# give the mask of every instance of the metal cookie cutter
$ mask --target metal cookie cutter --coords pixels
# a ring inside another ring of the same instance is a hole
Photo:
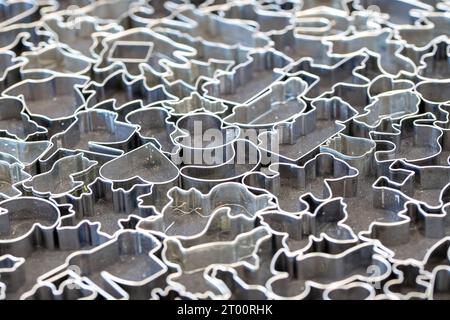
[[[208,268],[208,275],[211,279],[211,282],[215,282],[214,284],[220,291],[220,295],[217,297],[226,300],[244,300],[248,299],[253,300],[267,300],[266,290],[262,285],[248,284],[241,279],[234,268],[227,267],[220,265],[219,265]]]
[[[448,62],[450,58],[450,40],[447,38],[440,41],[438,39],[432,44],[432,48],[430,52],[421,56],[420,65],[418,69],[418,76],[422,79],[426,80],[437,79],[446,79],[450,78],[450,68]]]
[[[100,177],[107,181],[112,181],[114,184],[112,188],[128,190],[134,185],[143,183],[152,185],[152,196],[157,202],[153,204],[159,211],[165,204],[165,200],[168,190],[174,186],[178,185],[178,179],[180,174],[179,170],[159,149],[150,142],[104,164],[99,171]],[[126,167],[128,170],[121,170]]]
[[[191,86],[195,84],[197,88],[206,77],[214,76],[218,70],[228,70],[234,66],[236,66],[249,60],[248,54],[251,49],[239,45],[225,46],[219,43],[210,43],[172,29],[156,27],[155,30],[176,42],[194,48],[196,51],[195,56],[190,57],[189,61],[182,63],[175,63],[168,61],[164,61],[164,64],[169,71],[166,75],[167,79],[171,81],[181,81]]]
[[[268,293],[265,287],[266,282],[274,275],[271,268],[272,257],[281,247],[281,241],[283,236],[272,232],[272,236],[264,238],[258,245],[258,250],[254,257],[239,262],[232,265],[225,266],[215,264],[210,266],[205,270],[209,281],[213,282],[215,286],[221,293],[219,297],[225,299],[235,297],[240,297],[243,299],[248,299],[256,295],[257,299],[268,299]]]
[[[314,238],[321,237],[327,239],[331,245],[330,247],[349,246],[355,245],[358,241],[357,237],[349,227],[344,224],[348,214],[343,210],[342,200],[337,198],[321,204],[315,209],[313,213],[305,212],[298,216],[291,214],[279,212],[270,212],[261,214],[264,223],[268,225],[274,232],[279,234],[282,238],[282,247],[291,252],[307,252],[311,247]]]
[[[55,74],[50,77],[42,79],[27,79],[15,84],[3,92],[3,96],[8,96],[17,97],[23,101],[27,111],[33,120],[49,129],[50,134],[53,134],[66,125],[70,123],[69,119],[73,118],[74,114],[85,106],[85,99],[79,89],[86,84],[89,78],[83,76],[69,75],[59,75]]]
[[[96,292],[88,285],[83,282],[75,278],[69,278],[65,279],[57,286],[50,282],[46,282],[34,285],[33,289],[23,295],[21,299],[25,300],[91,300],[100,299],[101,296]]]
[[[376,295],[376,291],[372,285],[362,282],[354,282],[344,285],[331,285],[323,291],[323,300],[373,300]]]
[[[0,4],[0,9],[2,20],[0,24],[0,28],[3,28],[13,24],[28,23],[38,20],[38,10],[39,8],[36,1],[21,0],[9,0],[7,1],[3,1]]]
[[[51,273],[45,275],[45,279],[51,277],[63,272],[69,268],[79,268],[79,275],[89,287],[108,299],[149,299],[153,288],[160,287],[164,282],[167,271],[167,267],[156,254],[161,248],[161,242],[151,235],[145,234],[135,231],[124,230],[117,233],[114,238],[92,249],[84,251],[79,251],[70,255],[64,264],[52,270]]]
[[[151,87],[147,86],[146,80],[143,76],[137,77],[129,78],[124,70],[118,70],[111,74],[101,83],[92,82],[83,89],[83,92],[88,95],[86,102],[87,108],[92,108],[101,103],[105,103],[111,100],[113,105],[113,111],[120,111],[122,109],[126,110],[130,108],[135,109],[139,107],[167,100],[177,100],[177,98],[166,91],[165,86],[161,84]],[[138,107],[135,103],[139,103]]]
[[[128,13],[128,8],[134,5],[141,5],[145,2],[141,0],[101,0],[99,1],[95,1],[89,4],[78,9],[72,10],[66,10],[65,14],[66,13],[70,16],[89,16],[94,18],[102,24],[120,24],[126,17]]]
[[[362,137],[369,137],[371,132],[376,132],[382,123],[390,122],[404,118],[406,116],[411,116],[417,114],[419,111],[420,100],[417,94],[413,92],[400,90],[399,92],[394,91],[389,94],[385,94],[379,95],[371,100],[374,101],[364,108],[364,113],[353,118],[353,125],[352,129],[354,135]]]
[[[97,154],[105,154],[115,156],[119,156],[135,147],[134,139],[136,130],[135,126],[121,122],[116,120],[118,116],[116,113],[109,111],[92,109],[87,111],[81,111],[76,114],[75,119],[63,132],[56,134],[50,139],[52,147],[45,155],[50,155],[58,149],[68,149],[83,152],[88,156],[96,157]]]
[[[398,27],[396,31],[401,39],[406,41],[405,45],[407,54],[414,56],[416,52],[428,46],[433,40],[442,36],[449,36],[449,30],[450,20],[447,12],[421,12],[420,18],[416,20],[414,24],[410,25],[402,25]]]
[[[238,20],[224,18],[217,15],[205,13],[201,10],[192,8],[192,6],[187,6],[175,14],[175,19],[163,19],[153,27],[160,27],[174,29],[200,39],[206,42],[214,43],[215,42],[220,43],[225,46],[231,46],[239,44],[246,47],[251,48],[265,47],[270,44],[270,39],[265,35],[255,30],[243,22]]]
[[[437,299],[449,296],[450,236],[450,124],[449,49],[450,23],[447,0],[408,1],[404,0],[305,0],[185,1],[104,0],[96,1],[13,0],[0,2],[0,170],[0,299],[351,299]]]
[[[75,155],[62,158],[55,162],[51,170],[34,176],[29,180],[23,182],[23,187],[25,192],[37,197],[48,198],[54,199],[56,201],[61,201],[66,194],[74,194],[79,193],[95,178],[96,172],[96,162],[84,157],[82,153],[80,153]]]
[[[34,141],[46,139],[48,132],[46,128],[38,125],[35,121],[31,120],[29,116],[25,111],[25,106],[23,100],[16,98],[0,98],[0,125],[2,129],[0,131],[0,136],[18,140],[30,141]]]
[[[125,117],[126,122],[134,125],[138,127],[139,142],[142,144],[146,144],[150,142],[161,149],[165,153],[171,154],[175,152],[178,148],[175,144],[172,137],[176,130],[175,124],[169,120],[170,116],[169,112],[164,108],[153,106],[149,108],[138,109],[127,114],[126,119]]]
[[[26,62],[26,60],[20,57],[16,57],[16,55],[13,51],[6,50],[0,53],[0,91],[4,91],[5,89],[19,81],[20,81],[20,69]]]
[[[55,73],[71,74],[84,75],[88,76],[91,69],[91,62],[88,58],[78,54],[76,55],[70,47],[62,44],[53,44],[41,48],[40,50],[29,52],[25,52],[22,56],[28,59],[21,69],[22,78],[44,78],[52,75]]]
[[[159,85],[163,85],[167,92],[181,99],[190,95],[195,89],[182,80],[178,80],[171,81],[169,74],[170,74],[170,70],[166,72],[162,73],[157,73],[153,72],[151,67],[146,64],[142,64],[139,66],[143,76],[148,87],[151,88]],[[168,68],[168,62],[165,62],[166,67]]]
[[[115,232],[122,228],[121,222],[133,217],[146,217],[146,211],[139,209],[139,196],[151,193],[152,186],[148,184],[135,184],[128,190],[119,189],[115,190],[112,182],[98,178],[87,186],[87,192],[83,192],[79,196],[67,194],[65,200],[73,206],[72,213],[64,216],[61,220],[61,228],[66,227],[76,226],[88,220],[92,223],[100,223],[99,233],[100,232],[113,236]]]
[[[51,34],[51,38],[55,40],[56,43],[68,45],[73,50],[81,53],[86,57],[90,58],[93,63],[99,56],[99,48],[101,40],[110,34],[119,32],[124,29],[116,24],[103,25],[92,17],[84,16],[66,21],[59,15],[52,15],[43,21],[43,28]]]
[[[233,62],[210,59],[206,62],[191,59],[183,64],[176,64],[170,61],[164,62],[165,67],[169,70],[164,76],[167,81],[174,82],[178,82],[187,87],[195,91],[202,83],[210,78],[213,78],[218,71],[222,70],[227,71],[233,66]]]
[[[205,193],[215,185],[226,182],[238,182],[244,177],[246,173],[256,170],[260,166],[262,159],[260,150],[250,140],[238,139],[236,141],[230,144],[231,155],[227,158],[225,162],[215,165],[211,165],[207,166],[203,165],[186,165],[180,169],[181,179],[181,185],[183,189],[195,188]],[[228,149],[228,145],[224,146]]]
[[[308,84],[299,78],[292,77],[284,81],[278,81],[269,86],[267,91],[247,104],[239,105],[234,107],[231,114],[224,118],[224,122],[236,124],[242,128],[268,128],[281,122],[287,121],[303,113],[308,105],[300,98],[308,88]]]
[[[428,81],[422,81],[418,83],[415,88],[417,93],[421,98],[422,102],[424,103],[425,111],[436,114],[440,111],[436,110],[439,106],[446,104],[450,102],[450,96],[448,92],[448,88],[450,87],[450,80],[430,80]],[[438,90],[434,90],[435,87]]]
[[[393,274],[396,274],[397,278],[387,281],[383,287],[383,291],[388,295],[392,295],[398,298],[407,300],[410,299],[426,299],[426,293],[430,285],[427,278],[424,274],[420,264],[409,263],[407,264],[393,264]]]
[[[21,200],[13,199],[1,202],[1,213],[0,217],[2,222],[0,246],[1,250],[0,257],[6,254],[11,254],[13,258],[9,258],[10,262],[9,270],[2,269],[2,282],[6,281],[7,293],[16,291],[23,284],[25,275],[22,270],[17,270],[23,268],[25,260],[23,257],[32,250],[32,240],[28,237],[38,229],[43,233],[43,239],[51,242],[51,233],[58,223],[59,211],[55,205],[47,201],[33,198],[22,198]],[[35,212],[35,218],[29,217],[30,212]],[[16,243],[18,239],[23,239],[21,246]],[[23,259],[16,259],[15,256],[21,257]],[[33,207],[26,207],[32,203]],[[47,209],[44,211],[37,211],[40,209]],[[22,219],[23,223],[17,223]],[[20,255],[17,254],[22,251]]]
[[[172,188],[167,195],[170,200],[162,210],[160,215],[141,220],[135,228],[156,233],[162,237],[180,236],[184,237],[193,236],[200,233],[204,228],[215,211],[221,208],[230,208],[230,215],[234,216],[240,214],[252,217],[256,215],[261,211],[276,207],[274,203],[269,195],[263,195],[255,196],[241,184],[230,182],[220,184],[212,188],[208,194],[203,194],[195,189],[184,190],[177,187]]]
[[[4,161],[0,161],[0,199],[5,200],[22,194],[20,188],[18,187],[19,183],[30,178],[31,176],[23,170],[22,166],[19,163],[11,164]]]
[[[414,11],[433,11],[433,7],[420,1],[416,1],[394,0],[394,3],[384,0],[358,0],[353,3],[353,8],[357,10],[368,10],[378,15],[381,22],[385,23],[389,26],[395,28],[399,26],[409,25],[418,19],[414,19]]]
[[[330,41],[332,45],[330,51],[335,56],[353,54],[361,50],[367,50],[376,54],[380,70],[393,76],[397,76],[403,73],[407,76],[412,76],[417,72],[414,63],[406,57],[400,54],[403,49],[402,41],[392,40],[393,32],[389,29],[381,29],[383,30],[369,31],[358,33],[353,36],[347,37],[343,39]]]
[[[421,261],[423,257],[431,246],[440,239],[447,235],[448,231],[448,220],[446,208],[443,204],[448,201],[446,194],[449,187],[448,172],[448,167],[432,166],[428,166],[420,167],[401,160],[393,163],[391,166],[393,173],[397,176],[396,171],[405,172],[406,178],[398,184],[390,180],[386,183],[394,189],[399,184],[404,191],[404,195],[408,197],[408,201],[404,205],[404,209],[398,213],[398,217],[397,221],[391,223],[375,222],[372,223],[368,232],[361,233],[361,236],[379,239],[393,254],[395,259],[415,259]],[[408,183],[414,183],[414,188],[408,187]],[[427,194],[423,198],[422,194]],[[408,192],[408,189],[413,190]]]
[[[273,32],[283,29],[292,24],[293,24],[293,15],[287,12],[266,10],[263,6],[252,1],[244,1],[241,3],[233,3],[233,2],[217,6],[217,11],[218,15],[227,19],[235,19],[239,21],[242,21],[260,31],[269,35]],[[214,6],[204,7],[204,10],[216,10]]]
[[[81,225],[77,228],[62,230],[58,230],[58,226],[62,208],[58,207],[52,202],[42,199],[30,197],[20,197],[7,200],[0,203],[2,210],[0,217],[3,221],[0,239],[0,256],[8,254],[18,259],[13,258],[14,264],[2,274],[2,280],[7,280],[6,299],[17,299],[31,290],[39,277],[64,262],[64,259],[74,251],[98,245],[107,239],[98,234],[95,226]]]
[[[328,154],[318,154],[316,157],[306,162],[304,166],[298,166],[293,164],[283,163],[272,163],[264,172],[256,172],[247,174],[243,179],[243,183],[253,190],[268,192],[272,194],[276,197],[279,208],[284,211],[293,213],[297,212],[308,211],[309,205],[306,198],[311,197],[316,200],[325,200],[334,197],[342,196],[354,194],[356,187],[356,179],[358,171],[343,161],[336,158]]]
[[[225,115],[228,110],[227,106],[223,102],[207,99],[199,94],[197,91],[193,91],[190,96],[186,97],[179,101],[170,102],[172,101],[163,102],[162,105],[165,108],[169,110],[171,116],[178,118],[192,113],[209,112],[221,116]]]
[[[128,8],[128,24],[131,28],[140,27],[146,27],[154,24],[158,22],[162,18],[169,18],[177,10],[177,3],[183,2],[183,0],[177,0],[173,1],[150,1],[150,3],[145,6],[133,5]]]
[[[449,300],[449,294],[450,290],[449,285],[449,277],[450,267],[446,266],[439,266],[434,269],[431,282],[426,296],[433,300]]]
[[[212,99],[216,99],[232,105],[240,104],[249,102],[266,90],[267,86],[282,78],[284,74],[283,69],[292,63],[292,60],[283,54],[272,49],[256,49],[249,52],[250,60],[234,67],[229,71],[218,72],[215,78],[207,81],[203,84],[201,88],[205,96]]]
[[[39,161],[49,149],[51,145],[51,143],[47,141],[34,141],[28,142],[7,138],[0,138],[0,160],[12,164],[16,163],[22,166],[26,172],[33,175],[40,171],[40,165]]]
[[[149,65],[153,72],[162,73],[165,71],[162,61],[167,60],[179,63],[183,63],[190,57],[195,56],[195,49],[182,44],[177,43],[166,37],[149,29],[143,28],[135,28],[107,36],[102,41],[103,49],[99,55],[99,58],[93,69],[98,76],[103,79],[115,71],[123,68],[130,76],[137,76],[141,74],[139,65],[143,63]]]
[[[180,146],[180,151],[182,155],[180,160],[186,165],[201,165],[205,166],[212,165],[219,165],[229,161],[234,154],[233,146],[239,137],[240,133],[240,129],[235,125],[228,125],[224,123],[222,119],[215,115],[210,113],[195,113],[185,115],[178,120],[176,124],[177,130],[172,136],[176,145]]]
[[[298,12],[295,12],[296,22],[298,33],[308,35],[319,38],[322,40],[342,37],[347,36],[354,30],[353,22],[350,16],[344,11],[331,8],[327,6],[320,6],[306,10],[302,10]]]
[[[76,10],[83,7],[91,4],[93,0],[86,0],[76,1],[70,0],[66,1],[44,0],[43,0],[41,12],[43,14],[55,13],[59,13],[64,14],[64,11],[69,9]]]
[[[202,233],[191,237],[177,238],[168,238],[163,241],[164,247],[162,254],[163,261],[171,267],[175,268],[176,272],[168,276],[167,282],[172,287],[182,292],[189,292],[200,298],[214,297],[221,293],[204,274],[207,267],[213,264],[233,265],[247,258],[257,257],[258,247],[265,240],[272,237],[266,227],[255,225],[257,218],[246,218],[242,215],[230,216],[228,207],[216,211],[210,219],[208,224]],[[220,223],[224,218],[230,221],[226,224]]]
[[[331,10],[328,8],[321,6],[310,10],[303,11],[297,13],[293,24],[280,31],[275,31],[271,33],[271,38],[274,42],[274,48],[281,51],[295,60],[308,57],[313,59],[316,64],[333,65],[339,61],[339,57],[330,54],[331,50],[331,43],[325,40],[339,39],[343,38],[347,35],[360,29],[365,30],[369,29],[371,30],[380,28],[375,24],[371,23],[365,14],[358,16],[354,13],[350,18],[347,13],[337,10]],[[326,6],[330,5],[330,0],[323,3],[319,3]],[[340,2],[339,7],[342,3],[340,0],[332,3]],[[307,5],[313,5],[312,3]]]
[[[321,37],[312,37],[309,35],[304,35],[300,32],[298,32],[298,28],[294,26],[289,26],[282,30],[278,31],[272,32],[271,37],[274,43],[274,48],[279,51],[284,53],[295,61],[308,57],[314,59],[314,62],[318,64],[333,64],[338,62],[338,58],[334,58],[329,55],[330,48],[330,44],[323,41]]]
[[[0,48],[3,50],[10,50],[18,54],[35,49],[39,47],[45,42],[49,41],[51,34],[47,32],[40,29],[41,23],[40,21],[35,21],[37,22],[27,23],[15,24],[5,27],[0,30]]]
[[[328,91],[332,90],[337,85],[341,83],[349,83],[357,85],[363,85],[369,83],[369,79],[358,73],[359,70],[363,70],[369,58],[367,54],[361,53],[362,54],[348,55],[332,66],[314,63],[312,58],[303,58],[289,66],[286,71],[288,76],[298,76],[303,78],[306,76],[313,79],[309,89],[304,96],[309,100],[313,100],[321,96]]]
[[[388,250],[395,260],[399,262],[412,260],[420,263],[430,248],[442,237],[446,235],[445,229],[446,225],[445,218],[446,213],[437,213],[426,209],[412,203],[408,203],[404,211],[399,214],[398,222],[387,223],[379,222],[374,222],[370,227],[369,231],[360,233],[360,236],[364,239],[371,239],[378,240],[385,249]],[[443,223],[443,227],[434,227],[433,224],[438,225]]]
[[[333,254],[311,253],[304,255],[290,254],[284,250],[280,250],[274,257],[273,267],[276,269],[282,267],[283,272],[279,272],[266,283],[271,297],[275,298],[294,299],[301,299],[307,297],[310,292],[312,286],[325,291],[329,285],[336,284],[345,284],[357,280],[365,282],[373,282],[380,281],[387,278],[391,271],[391,264],[388,262],[386,254],[372,243],[362,243],[351,248],[340,254],[332,255]],[[377,266],[380,272],[373,276],[368,268],[373,265]],[[324,267],[317,267],[320,265]]]
[[[343,195],[346,206],[345,209],[348,215],[346,222],[355,232],[366,230],[373,221],[393,222],[398,221],[398,213],[403,210],[405,204],[408,198],[403,193],[400,188],[393,188],[386,184],[384,180],[379,177],[393,161],[380,156],[380,150],[385,150],[387,147],[384,142],[376,143],[372,140],[354,137],[348,137],[341,134],[327,144],[321,147],[321,151],[333,154],[336,157],[345,161],[357,168],[359,172],[356,192]],[[362,210],[366,213],[363,215],[358,214]],[[398,179],[405,177],[399,175]]]
[[[283,161],[296,163],[300,160],[310,155],[314,156],[313,152],[325,141],[346,128],[346,123],[357,114],[357,111],[341,99],[336,97],[330,99],[326,98],[314,100],[304,112],[287,121],[274,125],[271,131],[263,132],[258,137],[260,142],[259,147],[274,154]]]
[[[434,120],[434,116],[429,113],[425,113],[417,116],[407,116],[400,120],[398,125],[393,124],[392,129],[385,132],[376,131],[371,133],[373,139],[389,141],[393,145],[393,149],[389,151],[384,152],[391,153],[393,158],[400,159],[405,159],[412,164],[423,165],[430,165],[437,164],[442,150],[441,140],[442,132],[438,127],[432,126],[428,122]]]

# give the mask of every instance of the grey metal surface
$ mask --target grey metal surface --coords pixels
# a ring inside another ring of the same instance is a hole
[[[0,280],[0,299],[325,299],[450,299],[450,8],[448,1],[384,0],[327,1],[315,0],[296,1],[246,0],[242,1],[134,0],[65,1],[5,0],[0,1]]]

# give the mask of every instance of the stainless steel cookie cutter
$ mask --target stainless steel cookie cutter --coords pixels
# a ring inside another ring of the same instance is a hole
[[[163,102],[162,105],[165,108],[169,110],[171,116],[178,118],[184,116],[188,114],[202,112],[208,112],[213,113],[219,116],[225,115],[228,110],[228,108],[223,102],[207,99],[199,94],[198,92],[194,91],[191,95],[182,99],[178,101],[170,102],[172,101]]]
[[[402,43],[397,40],[392,40],[393,36],[391,29],[381,29],[381,30],[361,32],[346,38],[337,40],[331,40],[331,46],[330,51],[334,56],[353,54],[361,50],[367,50],[376,54],[380,70],[395,77],[403,73],[406,76],[412,76],[417,72],[414,63],[406,57],[401,54],[403,47]]]
[[[284,211],[294,213],[309,211],[309,205],[306,199],[310,197],[317,200],[325,200],[340,196],[350,196],[355,193],[358,171],[344,162],[327,153],[319,154],[314,158],[306,162],[304,166],[299,166],[287,163],[273,163],[263,172],[256,172],[245,175],[242,182],[251,189],[269,193],[275,195],[279,209]]]
[[[233,147],[240,135],[240,131],[239,127],[233,124],[226,124],[222,119],[215,115],[207,112],[203,113],[188,114],[180,118],[176,123],[177,131],[171,135],[175,144],[180,147],[181,156],[180,157],[184,165],[196,165],[200,166],[219,165],[229,161],[234,154]]]
[[[283,29],[292,24],[293,24],[293,15],[287,12],[266,10],[263,6],[253,1],[244,1],[241,3],[227,3],[223,5],[213,6],[208,6],[204,7],[204,11],[209,10],[217,10],[218,15],[227,19],[235,19],[241,22],[242,21],[260,31],[269,35],[273,32]]]
[[[3,91],[8,87],[13,84],[20,80],[20,69],[26,62],[26,60],[20,57],[16,57],[16,55],[13,51],[5,50],[0,53],[0,68],[1,72],[0,81],[0,90]]]
[[[264,240],[270,238],[271,236],[266,227],[255,225],[255,218],[245,218],[241,215],[233,217],[229,215],[229,209],[224,208],[216,211],[214,215],[210,218],[208,225],[201,234],[194,236],[181,239],[175,238],[170,238],[163,240],[165,245],[162,254],[163,261],[168,265],[175,268],[176,272],[168,276],[167,282],[172,287],[182,292],[191,292],[197,297],[202,298],[213,297],[221,293],[208,279],[203,276],[206,268],[212,264],[218,263],[232,266],[242,260],[256,255],[258,247]],[[222,216],[231,221],[225,225],[220,223]],[[205,249],[210,253],[205,256]],[[221,232],[216,232],[219,227]],[[210,229],[215,231],[211,232]]]
[[[96,229],[85,225],[69,230],[57,230],[62,210],[53,203],[47,200],[31,197],[18,197],[1,202],[2,213],[1,218],[3,222],[0,243],[0,256],[4,255],[5,251],[12,256],[24,258],[16,261],[12,267],[2,274],[2,280],[9,279],[6,285],[7,299],[18,299],[30,289],[41,275],[62,263],[67,255],[77,250],[102,243],[105,239],[96,233]]]
[[[4,200],[21,195],[22,193],[17,186],[19,183],[30,178],[31,176],[23,170],[23,169],[19,163],[11,164],[4,161],[0,161],[0,199]]]
[[[78,17],[79,16],[88,16],[94,18],[103,24],[119,24],[125,19],[128,14],[128,10],[131,6],[138,5],[143,5],[145,1],[139,0],[101,0],[99,1],[94,1],[87,5],[82,7],[71,10],[67,10],[63,13],[66,13],[70,16]]]
[[[52,270],[51,274],[47,274],[40,280],[42,281],[61,272],[71,267],[78,267],[80,277],[94,290],[109,299],[148,299],[153,288],[161,286],[164,282],[164,279],[167,272],[167,267],[160,259],[157,254],[161,247],[161,242],[151,235],[145,234],[135,231],[119,231],[114,238],[90,250],[83,251],[79,251],[68,256],[64,264]],[[131,263],[125,264],[117,257],[133,261],[137,259],[141,263]],[[127,272],[123,274],[124,267]]]
[[[113,112],[105,110],[90,109],[90,110],[77,112],[74,121],[63,132],[53,135],[50,140],[52,144],[51,150],[47,151],[46,155],[51,156],[51,152],[55,152],[59,149],[68,149],[83,152],[87,155],[96,154],[103,154],[115,156],[119,156],[135,147],[134,136],[135,138],[136,127],[117,120],[117,114]]]
[[[79,193],[95,178],[96,162],[84,157],[82,153],[80,153],[73,156],[64,157],[55,162],[50,171],[38,174],[34,176],[29,180],[23,182],[23,188],[26,193],[37,197],[53,199],[57,201],[64,198],[65,194],[74,194]]]
[[[206,192],[216,185],[225,182],[234,182],[239,181],[250,171],[256,170],[261,165],[261,153],[257,146],[252,143],[251,141],[242,139],[237,139],[234,143],[230,143],[231,156],[224,162],[219,164],[206,166],[202,165],[189,165],[185,166],[180,169],[181,181],[181,185],[183,189],[195,188],[202,192]],[[224,146],[228,148],[228,145]]]
[[[25,107],[24,103],[21,99],[10,97],[6,98],[0,98],[0,124],[2,128],[0,131],[0,136],[6,137],[18,140],[31,141],[35,141],[45,139],[47,138],[48,132],[46,128],[38,125],[35,121],[31,120],[27,113],[25,111]]]
[[[51,34],[43,30],[39,30],[42,24],[39,20],[35,22],[15,24],[5,27],[0,30],[0,48],[3,50],[10,50],[18,54],[31,50],[35,49],[39,47],[44,43],[48,41],[51,36]]]
[[[239,44],[243,46],[251,48],[264,47],[270,44],[270,39],[265,35],[260,32],[258,32],[241,21],[237,21],[233,19],[224,18],[217,15],[208,14],[203,10],[195,9],[191,6],[185,6],[179,11],[175,13],[174,19],[163,19],[158,23],[153,26],[174,29],[200,39],[204,41],[213,43],[218,42],[225,46],[230,46]]]
[[[218,72],[215,78],[207,81],[201,87],[203,94],[207,97],[213,99],[217,99],[228,104],[234,105],[249,102],[266,90],[267,86],[282,78],[284,74],[282,70],[292,63],[292,60],[283,54],[272,49],[255,49],[249,52],[250,60],[234,67],[229,71]]]
[[[314,238],[320,237],[325,238],[330,243],[330,247],[351,246],[357,244],[358,238],[349,227],[345,225],[346,214],[342,207],[342,200],[337,198],[321,204],[314,210],[310,209],[311,213],[307,211],[299,215],[279,212],[263,212],[261,215],[264,223],[282,238],[282,247],[290,252],[301,252],[306,254],[311,247]],[[329,250],[334,252],[334,249]]]
[[[124,70],[118,70],[106,77],[102,83],[90,82],[82,91],[89,96],[86,101],[87,108],[91,108],[100,103],[106,103],[110,100],[112,100],[114,110],[119,110],[137,102],[142,106],[167,100],[177,100],[177,97],[174,96],[167,92],[164,85],[160,84],[153,87],[148,87],[145,77],[139,77],[129,78]]]
[[[99,48],[101,40],[110,34],[119,32],[123,30],[123,27],[113,24],[107,25],[103,25],[97,21],[92,17],[85,16],[66,21],[59,15],[52,15],[43,21],[43,28],[51,34],[51,38],[54,38],[57,43],[68,45],[71,49],[81,53],[86,57],[90,58],[93,63],[99,58]]]
[[[301,299],[307,297],[312,286],[323,290],[327,288],[328,283],[343,284],[350,283],[354,279],[367,282],[372,281],[380,281],[387,278],[391,271],[391,266],[387,259],[386,254],[371,243],[362,243],[351,248],[340,254],[333,255],[331,254],[313,253],[302,255],[290,254],[281,249],[274,257],[273,267],[276,269],[276,261],[285,268],[282,272],[278,271],[277,274],[268,281],[267,286],[271,297],[277,297],[287,299]],[[370,274],[370,271],[365,269],[373,265],[380,267],[380,273],[375,275]],[[340,269],[332,265],[335,264],[341,265]],[[319,269],[317,265],[324,265]]]
[[[139,67],[140,63],[145,63],[149,65],[153,72],[158,73],[165,72],[164,67],[160,62],[167,60],[181,63],[190,57],[195,56],[195,49],[172,41],[168,38],[150,29],[142,28],[136,28],[109,35],[102,40],[102,44],[103,50],[100,52],[98,60],[94,67],[94,71],[100,78],[104,78],[119,69],[124,69],[129,75],[134,76],[141,74]]]
[[[249,103],[235,106],[232,110],[231,114],[224,118],[224,122],[236,124],[243,128],[269,128],[279,123],[284,122],[296,117],[304,112],[307,106],[301,97],[307,90],[308,86],[306,82],[299,78],[292,77],[285,80],[275,82],[269,86],[267,91],[253,100]]]
[[[0,160],[12,164],[16,163],[21,165],[27,173],[34,174],[38,173],[40,170],[40,165],[39,161],[44,155],[51,146],[51,143],[47,141],[34,141],[28,142],[7,138],[0,138]]]
[[[301,159],[313,154],[314,150],[327,140],[336,134],[344,130],[347,122],[357,114],[358,112],[340,98],[323,98],[314,100],[308,108],[302,113],[290,120],[274,125],[271,131],[263,132],[258,136],[260,142],[259,147],[272,153],[284,161],[296,163]]]
[[[85,99],[79,89],[86,84],[89,78],[84,76],[52,74],[52,76],[42,79],[27,79],[17,83],[3,92],[3,96],[8,96],[17,97],[23,101],[26,109],[33,120],[49,129],[51,135],[59,131],[61,127],[70,123],[69,119],[73,118],[74,114],[85,106]]]
[[[176,130],[175,124],[169,120],[171,115],[167,109],[155,105],[151,107],[135,110],[127,114],[125,119],[127,123],[133,124],[138,127],[137,131],[139,136],[140,143],[143,144],[150,142],[159,147],[164,152],[170,154],[174,152],[178,149],[173,140],[172,136]]]
[[[351,83],[357,85],[369,84],[369,79],[358,73],[358,70],[363,70],[369,58],[368,54],[360,53],[352,55],[348,55],[344,57],[336,63],[332,65],[324,65],[315,63],[312,58],[303,58],[292,64],[287,68],[286,72],[288,76],[307,76],[313,79],[308,91],[304,96],[308,99],[313,100],[316,98],[320,97],[326,92],[333,89],[336,85],[343,83]]]
[[[165,205],[164,200],[169,189],[178,184],[180,173],[179,169],[156,147],[150,142],[106,163],[99,169],[99,176],[105,180],[113,182],[113,190],[129,190],[133,185],[145,183],[153,185],[151,197],[157,200],[151,204],[159,210]],[[122,171],[125,166],[128,170]]]
[[[26,58],[26,62],[21,68],[22,78],[47,77],[55,73],[73,74],[90,76],[89,75],[91,68],[91,61],[82,55],[75,55],[72,50],[68,46],[60,44],[51,44],[36,51],[26,52],[22,56]]]
[[[202,231],[215,211],[225,207],[230,209],[230,215],[235,216],[240,214],[251,217],[257,215],[261,211],[276,207],[269,195],[263,195],[255,196],[241,184],[230,182],[216,185],[210,190],[208,194],[204,194],[195,189],[184,190],[177,187],[170,189],[167,195],[170,200],[162,210],[160,215],[144,219],[139,222],[136,228],[142,230],[160,235],[162,237],[174,237],[172,236],[186,237],[196,235]]]
[[[1,28],[16,24],[25,23],[29,23],[34,21],[38,19],[38,11],[39,7],[35,1],[21,0],[10,0],[8,1],[3,1],[0,4],[0,9],[2,13],[2,21],[0,24]]]

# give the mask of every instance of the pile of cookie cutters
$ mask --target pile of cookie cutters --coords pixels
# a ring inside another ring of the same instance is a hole
[[[246,0],[242,1],[134,0],[1,0],[0,12],[0,299],[316,299],[450,299],[450,3],[445,0]]]

